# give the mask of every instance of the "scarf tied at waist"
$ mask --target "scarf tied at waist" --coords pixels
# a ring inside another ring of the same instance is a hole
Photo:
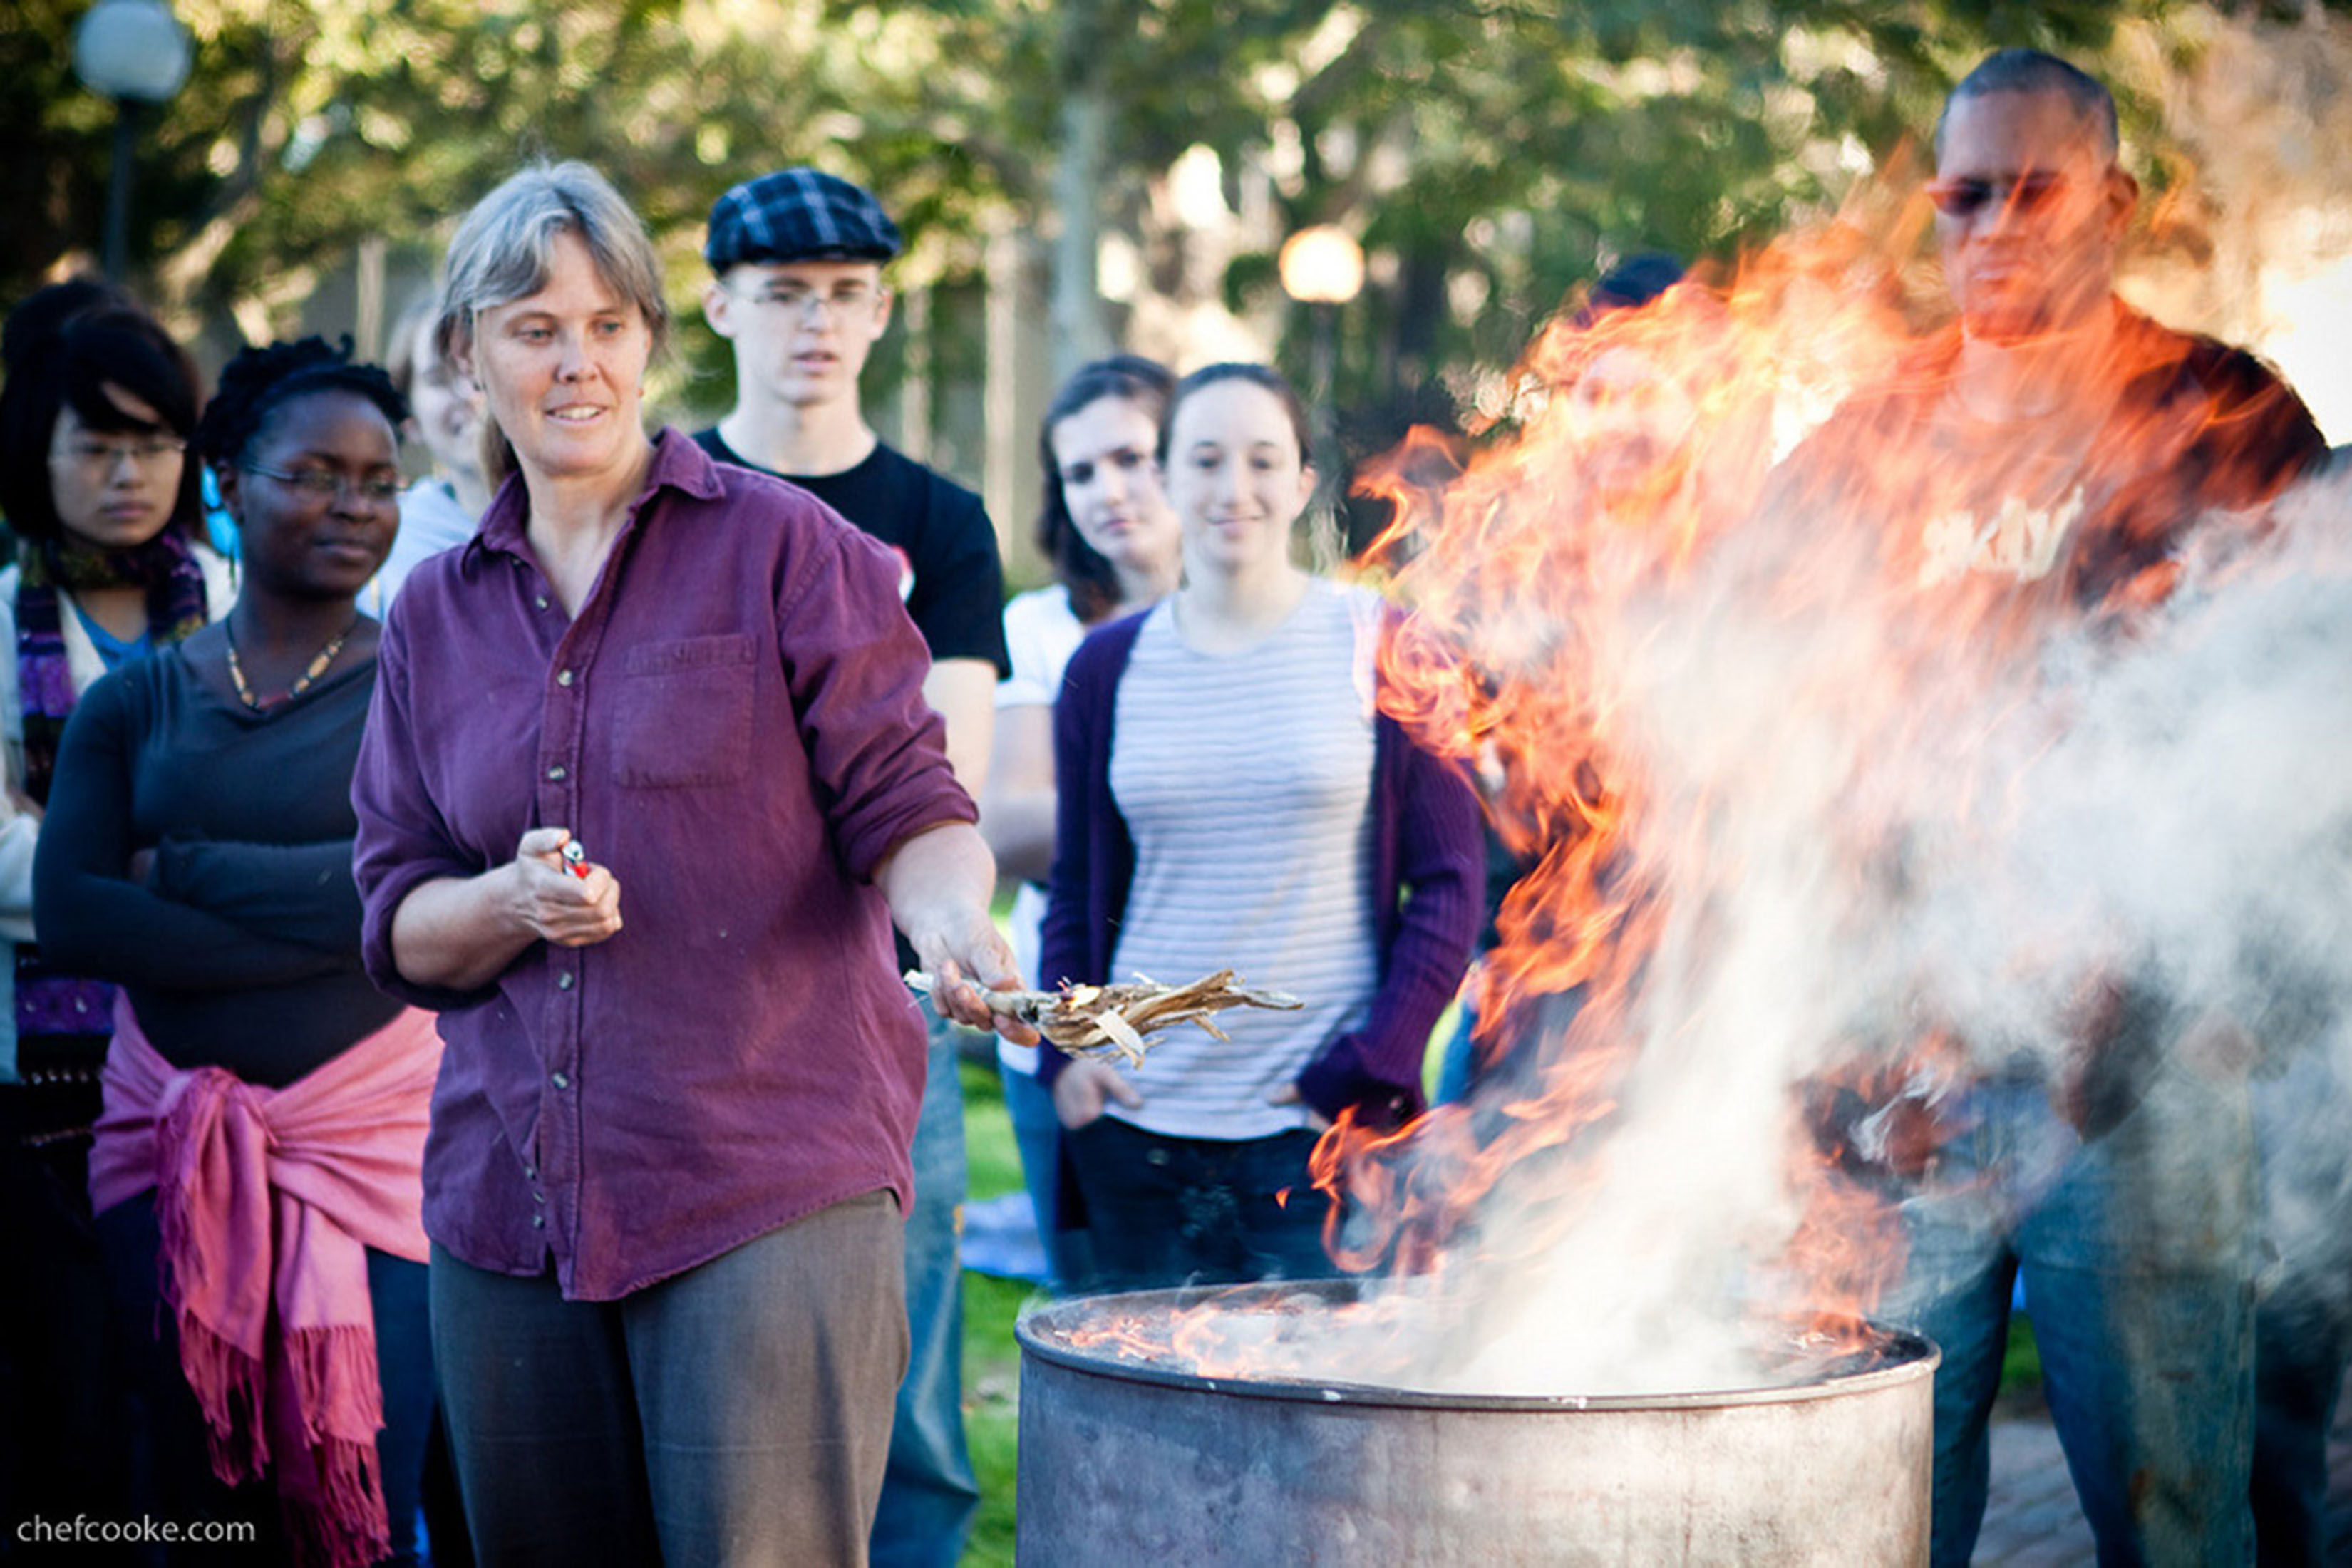
[[[89,1168],[91,1206],[101,1213],[153,1187],[161,1237],[160,1292],[177,1322],[181,1367],[206,1420],[213,1471],[236,1486],[273,1470],[298,1561],[325,1568],[356,1568],[387,1555],[391,1541],[375,1443],[383,1415],[366,1258],[369,1247],[420,1263],[429,1255],[421,1218],[421,1160],[441,1046],[431,1015],[412,1008],[282,1089],[254,1087],[217,1066],[184,1070],[164,1060],[140,1029],[126,999],[118,997]]]

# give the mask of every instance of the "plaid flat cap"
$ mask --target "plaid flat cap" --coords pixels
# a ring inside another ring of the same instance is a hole
[[[705,254],[714,271],[721,273],[737,263],[827,260],[888,261],[902,249],[901,233],[871,195],[852,183],[808,167],[793,167],[738,184],[718,198],[709,216]]]

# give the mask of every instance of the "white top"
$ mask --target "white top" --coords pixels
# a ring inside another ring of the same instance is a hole
[[[1117,693],[1109,786],[1136,848],[1136,867],[1113,959],[1113,979],[1139,973],[1177,984],[1230,967],[1248,984],[1286,990],[1307,1003],[1297,1014],[1237,1009],[1218,1016],[1229,1042],[1184,1026],[1161,1036],[1132,1078],[1145,1102],[1137,1111],[1112,1104],[1106,1111],[1167,1137],[1256,1138],[1307,1125],[1306,1108],[1265,1103],[1334,1037],[1362,1024],[1379,984],[1379,949],[1370,910],[1370,809],[1375,743],[1368,663],[1378,605],[1371,595],[1317,579],[1288,619],[1264,641],[1240,654],[1207,655],[1185,646],[1166,602],[1146,618]]]
[[[1003,606],[1003,622],[1011,673],[995,689],[994,707],[999,710],[1026,706],[1052,708],[1059,694],[1065,668],[1088,631],[1070,607],[1066,589],[1055,585],[1018,595]],[[1039,986],[1050,988],[1052,982],[1038,973],[1041,951],[1041,929],[1047,898],[1044,887],[1026,881],[1016,890],[1010,916],[1011,938],[1020,973]],[[1037,1069],[1038,1047],[1013,1045],[998,1037],[998,1059],[1005,1068],[1034,1076]]]
[[[356,603],[362,611],[381,621],[407,575],[428,557],[468,542],[478,528],[478,519],[466,510],[446,481],[428,477],[415,482],[401,494],[399,528],[392,548],[375,578],[361,593]]]
[[[39,818],[19,810],[14,803],[24,784],[23,721],[15,606],[21,570],[13,563],[0,571],[0,764],[5,764],[6,793],[0,795],[0,1082],[17,1081],[14,1003],[15,944],[32,940],[33,871]],[[105,672],[103,661],[82,622],[70,593],[59,590],[59,622],[70,679],[77,698]],[[208,617],[216,620],[227,612],[236,595],[236,577],[231,563],[206,545],[195,544],[191,551],[205,576]]]

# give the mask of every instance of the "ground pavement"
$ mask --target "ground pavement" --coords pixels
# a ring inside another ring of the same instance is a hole
[[[2074,1568],[2095,1562],[2092,1539],[2078,1505],[2047,1410],[2021,1402],[1997,1410],[1992,1427],[1990,1496],[1975,1560],[1976,1568]],[[2348,1384],[2331,1439],[2330,1563],[2352,1564],[2352,1384]]]

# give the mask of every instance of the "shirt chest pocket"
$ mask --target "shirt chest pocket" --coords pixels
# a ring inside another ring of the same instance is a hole
[[[739,634],[642,645],[626,652],[613,704],[613,777],[618,785],[646,788],[720,786],[739,783],[750,770],[758,641],[751,636]]]

